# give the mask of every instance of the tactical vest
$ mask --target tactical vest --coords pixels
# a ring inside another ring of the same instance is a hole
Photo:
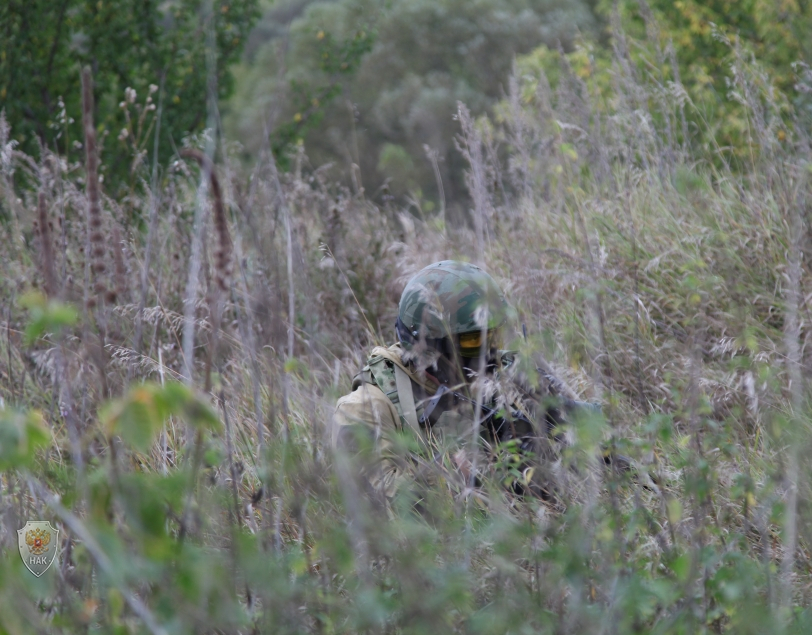
[[[401,429],[408,429],[409,427],[398,392],[395,366],[394,362],[384,356],[379,355],[368,359],[367,363],[353,379],[352,386],[353,391],[365,383],[378,386],[394,406],[400,419]],[[457,434],[465,431],[465,425],[464,418],[457,412],[449,411],[442,414],[439,421],[431,429],[442,430]],[[515,362],[515,351],[500,351],[503,372]],[[423,413],[423,404],[415,401],[416,414],[418,421]]]
[[[404,415],[403,408],[398,395],[397,382],[395,376],[395,363],[383,356],[376,356],[369,359],[360,372],[353,378],[352,387],[353,392],[364,383],[374,385],[381,389],[394,406],[398,414],[402,429],[408,429],[409,425]],[[422,405],[416,404],[418,420],[422,414],[423,409]]]

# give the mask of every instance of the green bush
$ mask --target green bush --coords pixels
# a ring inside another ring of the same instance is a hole
[[[40,145],[75,160],[83,156],[74,146],[82,141],[81,67],[87,65],[93,69],[97,124],[101,135],[112,135],[105,143],[105,167],[110,187],[129,184],[140,175],[128,175],[134,148],[124,139],[115,140],[129,123],[121,106],[128,88],[145,98],[148,93],[154,98],[146,107],[161,107],[161,134],[159,154],[164,163],[185,135],[201,131],[206,125],[207,82],[206,49],[208,28],[216,50],[211,78],[217,97],[224,98],[232,92],[233,80],[229,66],[237,60],[258,14],[258,0],[231,0],[202,3],[195,0],[171,0],[165,3],[154,0],[65,0],[55,4],[47,0],[6,0],[0,7],[0,29],[4,33],[0,59],[0,102],[22,151],[40,159]]]

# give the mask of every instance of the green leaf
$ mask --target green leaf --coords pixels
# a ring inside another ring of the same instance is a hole
[[[155,398],[155,387],[150,385],[144,385],[131,389],[126,397],[109,404],[101,411],[100,416],[102,421],[110,434],[117,434],[128,444],[142,452],[148,451],[154,437],[162,428],[165,418]]]
[[[671,562],[670,567],[680,581],[683,582],[687,579],[691,566],[691,559],[689,554],[683,554],[676,558]]]
[[[194,427],[215,431],[219,431],[222,426],[219,418],[213,410],[205,403],[197,398],[194,398],[185,404],[183,413],[186,421]]]
[[[190,389],[182,383],[176,382],[169,382],[155,391],[153,396],[158,415],[165,419],[172,415],[181,414],[185,406],[190,400],[194,398]]]
[[[667,507],[667,515],[669,523],[673,526],[677,525],[681,519],[682,515],[682,505],[678,498],[672,498],[668,500]]]
[[[41,294],[37,292],[31,292],[21,297],[19,301],[21,306],[29,310],[31,320],[25,330],[24,339],[26,345],[30,345],[48,333],[57,334],[64,328],[75,324],[78,318],[78,313],[72,306],[53,300],[48,300]]]
[[[51,434],[44,421],[42,414],[36,410],[31,410],[26,413],[10,409],[1,409],[0,414],[0,471],[22,467],[30,464],[37,449],[47,446],[51,438]]]
[[[153,383],[146,383],[132,388],[124,398],[110,402],[104,406],[100,412],[100,418],[109,434],[119,435],[124,441],[139,451],[146,452],[170,416],[183,417],[191,426],[212,430],[218,430],[220,426],[219,418],[203,400],[199,398],[185,385],[175,382],[170,382],[163,386]]]

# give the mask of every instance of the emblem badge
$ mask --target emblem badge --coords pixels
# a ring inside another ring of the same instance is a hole
[[[17,530],[19,551],[24,564],[35,576],[39,577],[44,574],[56,558],[58,543],[58,530],[53,528],[48,521],[28,521],[22,529]]]

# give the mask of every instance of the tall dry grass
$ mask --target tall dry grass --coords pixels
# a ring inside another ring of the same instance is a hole
[[[104,630],[176,632],[804,632],[810,623],[808,366],[808,140],[757,64],[733,46],[731,96],[746,103],[752,135],[735,161],[724,148],[693,147],[685,113],[692,108],[652,23],[649,42],[628,42],[617,23],[610,95],[596,80],[584,81],[563,57],[554,88],[540,69],[518,68],[495,119],[474,121],[461,104],[459,147],[470,163],[470,223],[460,226],[365,198],[363,193],[329,181],[300,151],[284,175],[267,154],[245,175],[223,143],[216,166],[206,158],[207,138],[194,139],[166,170],[140,163],[141,189],[122,202],[106,198],[98,177],[91,100],[85,99],[85,163],[72,165],[44,149],[40,158],[19,155],[0,116],[0,181],[3,218],[0,361],[2,410],[0,446],[0,625],[6,632]],[[516,498],[502,486],[504,454],[482,467],[483,488],[474,495],[456,475],[448,453],[414,457],[437,477],[416,515],[407,496],[385,514],[371,505],[329,450],[332,407],[375,344],[392,341],[397,299],[406,280],[423,266],[442,257],[481,261],[502,285],[521,316],[511,335],[517,347],[542,352],[582,398],[602,401],[605,415],[579,423],[549,475],[557,481],[556,501]],[[13,538],[25,519],[48,518],[63,531],[58,564],[37,581],[21,569]],[[597,452],[606,444],[634,458],[636,477],[596,469]],[[20,413],[35,410],[52,437],[31,463],[20,459],[39,424]],[[171,392],[176,382],[193,379],[196,395]],[[79,307],[77,320],[59,318],[69,305]],[[200,167],[209,196],[198,202]]]

